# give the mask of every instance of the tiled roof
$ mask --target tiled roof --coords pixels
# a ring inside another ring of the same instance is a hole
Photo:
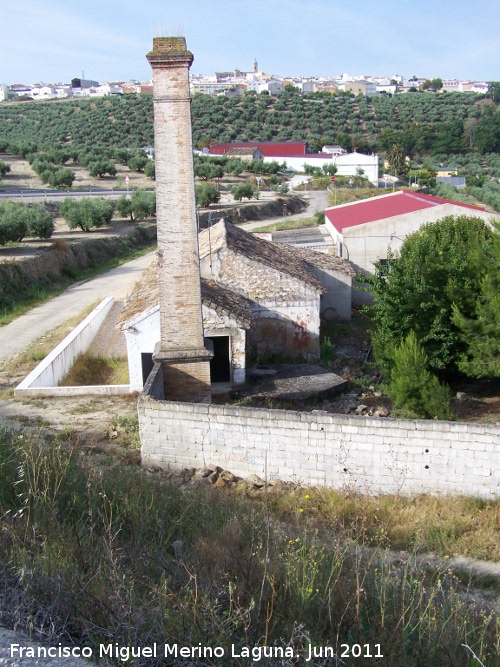
[[[484,211],[484,208],[433,196],[404,190],[398,192],[369,199],[350,203],[326,209],[325,214],[328,219],[340,233],[347,228],[392,217],[410,213],[446,204],[451,204],[471,210]]]
[[[307,143],[304,139],[300,141],[278,142],[269,141],[259,142],[234,142],[214,144],[209,149],[210,154],[224,155],[228,149],[246,147],[251,146],[255,146],[259,148],[265,156],[288,156],[292,154],[299,154],[303,156],[307,153]]]
[[[226,151],[225,156],[240,155],[253,155],[257,150],[261,150],[256,146],[251,146],[247,147],[235,147],[231,148]]]
[[[309,284],[322,293],[324,288],[312,272],[306,261],[292,248],[283,244],[277,244],[265,240],[247,232],[224,220],[222,220],[211,227],[201,231],[199,235],[199,249],[200,259],[225,247],[247,258],[265,265]]]
[[[349,276],[353,276],[356,274],[349,260],[307,248],[292,246],[294,252],[296,252],[308,265],[326,270],[331,270]]]
[[[211,307],[219,316],[229,315],[246,329],[251,325],[252,313],[249,300],[245,297],[223,287],[213,281],[209,281],[202,278],[201,283],[202,304],[206,306]]]
[[[235,320],[244,328],[248,328],[251,323],[251,302],[243,296],[224,288],[212,281],[201,279],[201,292],[203,305],[210,307],[221,316],[228,315]],[[121,319],[122,328],[129,327],[134,319],[155,309],[159,303],[159,277],[157,260],[145,269],[128,298]]]

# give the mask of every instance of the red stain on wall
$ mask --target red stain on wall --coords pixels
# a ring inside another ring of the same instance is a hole
[[[293,323],[292,348],[300,350],[308,347],[311,339],[311,337],[307,328],[310,321],[310,315],[305,318],[297,318],[297,321]]]

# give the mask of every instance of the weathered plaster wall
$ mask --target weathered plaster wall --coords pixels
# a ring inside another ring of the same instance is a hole
[[[237,293],[244,295],[252,301],[253,323],[248,335],[249,349],[259,353],[282,352],[295,356],[306,353],[319,356],[320,294],[311,285],[279,271],[225,249],[221,250],[201,260],[201,274],[204,278],[211,279]]]
[[[160,311],[158,306],[133,323],[131,327],[124,331],[126,339],[130,383],[131,391],[142,391],[143,387],[142,368],[142,353],[153,353],[156,345],[160,338]],[[213,309],[203,305],[202,310],[205,337],[217,335],[230,337],[230,346],[232,381],[237,384],[245,381],[245,330],[240,329],[235,321],[228,317],[219,316]]]
[[[204,328],[206,337],[223,336],[229,336],[230,340],[230,349],[231,381],[235,384],[245,383],[246,375],[246,331],[238,327],[238,325],[234,320],[227,316],[221,316],[213,309],[203,305],[202,307]]]
[[[459,493],[491,498],[500,496],[500,427],[492,425],[426,421],[368,419],[361,417],[200,404],[164,402],[142,395],[138,405],[143,464],[177,468],[203,466],[212,462],[244,477],[254,473],[264,478],[266,471],[269,480],[279,479],[310,485],[340,488],[349,487],[363,492],[382,493]]]

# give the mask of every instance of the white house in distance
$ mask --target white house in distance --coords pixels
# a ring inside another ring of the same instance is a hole
[[[322,168],[324,165],[328,166],[332,164],[337,166],[337,175],[344,176],[355,176],[359,173],[358,170],[362,170],[362,175],[366,178],[374,185],[378,186],[379,159],[377,154],[367,155],[356,152],[343,154],[322,152],[313,154],[299,155],[273,156],[264,156],[264,162],[268,162],[277,161],[286,163],[286,168],[296,171],[304,171],[304,165]]]
[[[480,218],[488,222],[493,219],[500,220],[500,216],[488,212],[480,207],[419,193],[404,190],[364,200],[336,206],[325,210],[325,225],[337,247],[338,256],[348,259],[357,273],[368,275],[373,274],[375,261],[387,259],[388,251],[397,252],[407,237],[425,224],[437,221],[447,216],[461,216],[466,215]],[[369,303],[371,299],[369,293],[353,290],[353,301],[358,304]]]
[[[378,171],[379,159],[377,154],[367,155],[356,152],[348,153],[337,146],[330,146],[321,153],[309,153],[307,141],[298,141],[276,142],[271,141],[259,142],[234,142],[214,144],[209,147],[209,155],[225,155],[231,150],[236,148],[240,149],[245,148],[260,149],[263,155],[264,162],[272,162],[285,163],[287,169],[303,172],[306,165],[322,168],[333,164],[337,166],[337,174],[343,176],[356,176],[361,168],[365,177],[374,185],[378,186]]]

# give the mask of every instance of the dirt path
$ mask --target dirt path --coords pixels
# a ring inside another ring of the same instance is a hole
[[[0,368],[10,358],[23,350],[34,341],[72,317],[78,314],[94,302],[98,302],[108,296],[113,296],[117,299],[123,300],[129,293],[142,272],[154,259],[155,253],[151,252],[124,264],[94,278],[76,283],[60,295],[22,315],[7,325],[0,328]]]
[[[304,211],[286,217],[286,220],[294,220],[304,218],[311,217],[318,211],[324,211],[328,204],[329,193],[325,191],[310,191],[308,192],[298,192],[297,194],[305,199],[309,199],[309,205]],[[251,231],[280,221],[279,217],[251,222],[244,223],[238,226],[247,231]]]

